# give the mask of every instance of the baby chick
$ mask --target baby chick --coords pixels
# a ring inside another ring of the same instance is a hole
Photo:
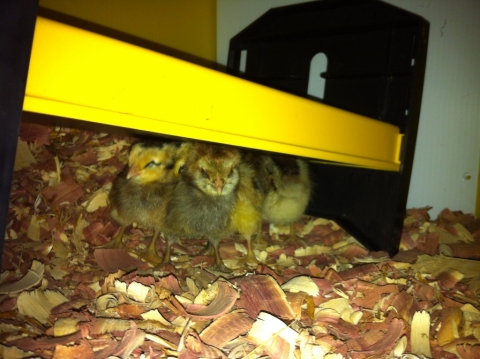
[[[215,268],[224,271],[229,271],[222,261],[219,252],[220,239],[229,234],[230,222],[230,217],[236,202],[236,196],[239,180],[240,153],[237,149],[225,146],[196,142],[186,146],[185,162],[180,173],[181,180],[175,188],[173,196],[168,206],[166,221],[163,229],[164,235],[175,240],[182,238],[200,238],[205,236],[215,251]]]
[[[267,221],[275,225],[290,225],[290,241],[296,240],[294,224],[304,213],[309,201],[311,192],[311,182],[309,176],[308,162],[304,160],[296,158],[283,156],[262,156],[269,185],[269,187],[263,205],[263,218]],[[258,239],[262,238],[257,236]]]
[[[158,145],[141,142],[133,145],[129,154],[128,164],[113,182],[109,197],[111,208],[111,217],[121,225],[120,233],[110,242],[103,246],[103,248],[116,248],[122,246],[122,238],[126,227],[134,222],[154,230],[154,235],[147,249],[141,256],[148,261],[157,265],[161,260],[156,251],[156,241],[161,231],[166,212],[166,208],[169,198],[173,194],[173,190],[178,182],[178,178],[174,175],[174,169],[178,145],[169,143]]]
[[[237,200],[230,217],[230,227],[232,232],[237,232],[247,240],[247,255],[240,261],[244,263],[257,265],[258,261],[253,251],[252,244],[252,235],[261,231],[262,217],[262,206],[264,199],[265,191],[257,181],[258,179],[255,169],[256,160],[259,156],[255,156],[251,153],[246,153],[239,166],[239,184],[237,192]]]
[[[176,158],[173,170],[174,175],[176,178],[175,185],[179,182],[182,171],[183,172],[187,158],[192,147],[192,143],[188,142],[183,142],[179,147],[176,154]],[[165,249],[163,258],[162,263],[164,264],[171,263],[171,247],[173,243],[178,241],[178,237],[173,236],[169,239],[164,232]],[[164,202],[167,207],[169,203],[173,197],[174,191],[174,186],[172,190],[165,194]]]

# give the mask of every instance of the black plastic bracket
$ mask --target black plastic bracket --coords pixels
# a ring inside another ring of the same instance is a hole
[[[307,214],[333,219],[371,250],[384,250],[393,256],[398,250],[405,213],[419,119],[426,60],[429,25],[427,21],[416,15],[378,0],[323,0],[271,9],[230,40],[227,71],[231,74],[294,94],[318,100],[324,103],[398,126],[404,135],[401,157],[402,164],[399,173],[344,166],[326,163],[312,163],[311,167],[314,190]],[[326,56],[326,69],[313,76],[323,79],[324,86],[321,99],[309,92],[309,79],[314,68],[311,64],[313,58],[320,53]]]

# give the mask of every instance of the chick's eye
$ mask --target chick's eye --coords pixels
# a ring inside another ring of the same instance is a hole
[[[228,176],[229,178],[233,176],[232,175],[234,174],[234,169],[232,168],[229,173]]]
[[[205,169],[202,168],[201,171],[202,176],[206,179],[209,179],[210,178],[208,174],[205,170]]]
[[[144,167],[145,168],[152,168],[156,166],[158,166],[158,162],[157,164],[155,161],[151,161],[147,163]]]

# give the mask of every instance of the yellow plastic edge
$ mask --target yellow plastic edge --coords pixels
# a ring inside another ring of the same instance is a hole
[[[400,166],[399,156],[402,138],[399,129],[395,126],[240,79],[232,76],[112,39],[43,18],[38,18],[35,33],[24,104],[25,111],[59,116],[186,138],[198,139],[342,163],[352,165],[398,172]]]

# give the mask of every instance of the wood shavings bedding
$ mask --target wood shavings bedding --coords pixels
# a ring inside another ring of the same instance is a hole
[[[263,232],[268,244],[254,248],[262,263],[248,271],[237,265],[246,244],[239,236],[225,237],[221,252],[223,259],[234,271],[228,275],[211,271],[212,257],[198,255],[206,242],[201,240],[182,241],[173,247],[173,264],[154,272],[149,265],[134,254],[146,247],[153,233],[135,225],[125,232],[125,249],[94,249],[112,238],[120,227],[109,216],[107,196],[112,181],[125,164],[133,138],[24,123],[20,133],[22,144],[22,163],[14,173],[0,281],[0,357],[11,358],[186,358],[457,358],[474,358],[480,356],[480,269],[480,221],[471,215],[445,209],[434,221],[428,216],[428,207],[408,210],[399,254],[393,258],[382,252],[370,252],[335,223],[327,219],[304,216],[295,228],[303,243],[286,242],[288,235],[264,223]]]

